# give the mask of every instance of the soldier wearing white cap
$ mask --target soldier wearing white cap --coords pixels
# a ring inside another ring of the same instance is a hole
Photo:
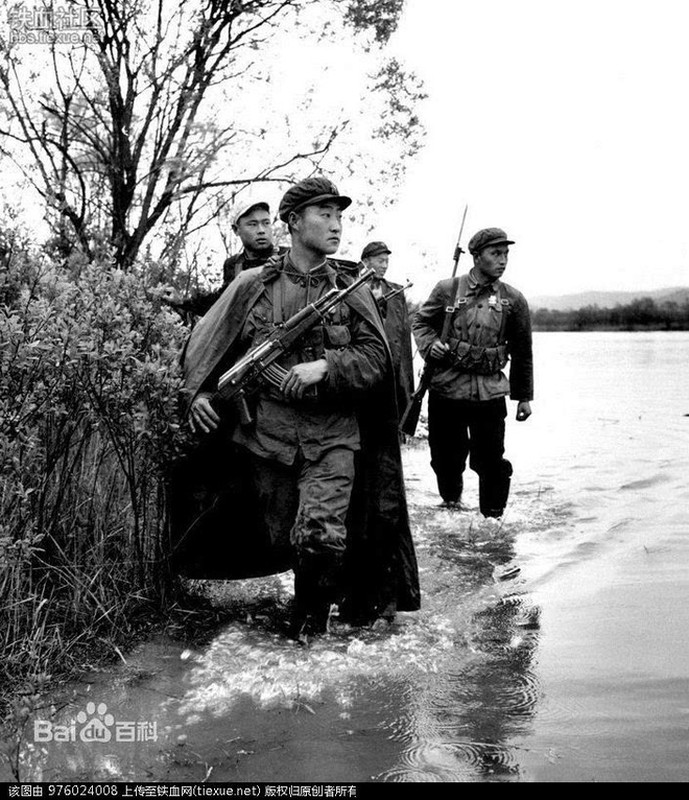
[[[223,265],[223,285],[218,289],[207,292],[199,292],[182,301],[170,288],[163,297],[168,304],[181,311],[190,312],[199,316],[204,315],[220,296],[228,284],[240,273],[246,269],[263,266],[271,257],[286,252],[286,248],[276,248],[273,241],[273,230],[269,204],[264,200],[248,199],[237,205],[234,210],[232,225],[232,229],[242,243],[243,249],[238,253],[226,259]]]
[[[248,200],[236,207],[233,219],[232,229],[242,242],[243,248],[241,252],[227,258],[223,265],[223,278],[225,286],[241,272],[252,267],[262,266],[273,256],[286,252],[287,248],[275,248],[273,241],[273,231],[269,205],[264,201]]]

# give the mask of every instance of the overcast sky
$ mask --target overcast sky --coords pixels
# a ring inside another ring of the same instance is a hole
[[[467,234],[491,224],[503,227],[515,241],[506,279],[531,296],[589,290],[636,290],[689,284],[689,46],[689,4],[684,0],[637,1],[633,0],[407,0],[404,18],[392,45],[424,80],[429,98],[420,110],[428,132],[425,148],[409,169],[405,187],[396,209],[380,220],[380,235],[393,251],[390,278],[418,277],[422,288],[451,270],[452,255],[464,204],[468,202]],[[415,260],[423,248],[438,265],[419,276]]]

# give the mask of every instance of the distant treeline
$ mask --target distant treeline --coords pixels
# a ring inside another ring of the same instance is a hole
[[[671,300],[656,302],[651,298],[641,298],[624,305],[617,305],[612,308],[602,308],[596,305],[590,305],[578,309],[562,310],[554,310],[539,308],[532,310],[532,320],[534,331],[545,331],[624,330],[689,330],[689,300],[681,303]]]

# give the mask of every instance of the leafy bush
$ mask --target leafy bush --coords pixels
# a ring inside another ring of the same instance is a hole
[[[163,598],[167,586],[165,488],[167,469],[182,441],[177,413],[178,357],[186,331],[176,315],[146,295],[143,267],[123,273],[106,262],[59,265],[32,249],[15,234],[6,234],[0,248],[5,264],[0,274],[0,629],[4,655],[1,668],[8,674],[41,674],[81,644],[98,637],[108,638],[125,628],[134,606]]]

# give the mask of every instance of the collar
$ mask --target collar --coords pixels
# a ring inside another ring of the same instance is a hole
[[[261,275],[261,279],[264,284],[271,282],[276,279],[282,274],[292,282],[303,287],[314,286],[323,280],[328,280],[331,285],[335,286],[336,272],[328,262],[327,258],[320,264],[305,273],[295,267],[288,252],[268,260]]]
[[[496,291],[499,283],[499,279],[495,279],[487,283],[480,283],[473,268],[472,268],[468,274],[468,291],[473,294],[478,294],[484,291]]]

